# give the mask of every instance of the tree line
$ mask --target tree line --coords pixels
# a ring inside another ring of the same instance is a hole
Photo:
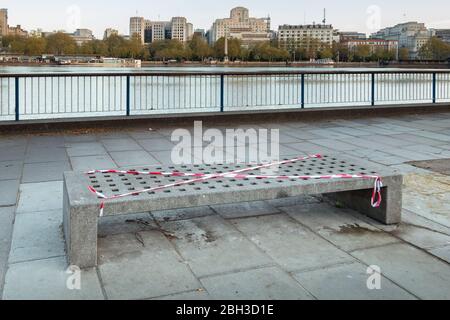
[[[72,36],[64,33],[55,33],[46,37],[34,37],[4,36],[1,40],[2,49],[10,53],[32,56],[37,56],[45,54],[62,55],[73,55],[77,54],[161,61],[173,60],[182,61],[204,61],[208,59],[224,60],[225,39],[221,38],[213,46],[209,45],[203,37],[195,36],[185,44],[176,40],[166,40],[156,41],[148,45],[143,45],[138,36],[128,39],[114,34],[105,40],[94,40],[78,45]],[[256,44],[249,46],[243,46],[240,39],[228,39],[228,56],[230,60],[275,62],[280,61],[307,61],[313,59],[330,59],[348,62],[391,61],[397,59],[397,55],[400,60],[408,60],[409,56],[408,50],[404,48],[397,50],[372,49],[369,45],[361,45],[351,49],[345,44],[335,43],[331,46],[314,39],[305,39],[300,43],[285,43],[281,45],[275,40]],[[443,60],[450,58],[450,45],[436,38],[432,38],[420,51],[418,56],[422,59]]]

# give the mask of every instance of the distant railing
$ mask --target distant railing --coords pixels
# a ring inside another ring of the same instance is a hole
[[[368,106],[396,104],[418,104],[450,102],[450,71],[439,70],[407,71],[389,71],[385,70],[363,71],[350,71],[271,72],[169,73],[81,73],[25,74],[0,74],[0,121],[110,116],[123,116],[207,112],[222,112],[256,110],[270,110],[308,108]]]

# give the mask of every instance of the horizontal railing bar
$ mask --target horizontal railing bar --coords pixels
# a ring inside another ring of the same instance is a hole
[[[120,77],[133,76],[140,77],[147,76],[162,77],[160,76],[173,77],[202,76],[219,76],[223,75],[228,76],[255,76],[300,75],[322,75],[351,74],[359,75],[368,74],[434,74],[450,74],[450,70],[377,70],[370,71],[350,70],[343,70],[335,71],[331,70],[327,71],[311,71],[287,71],[243,72],[231,72],[226,71],[216,72],[204,72],[200,71],[192,72],[142,72],[98,73],[32,73],[28,74],[20,73],[0,73],[0,78],[36,78],[40,77],[45,78],[53,77],[53,78],[76,77]]]

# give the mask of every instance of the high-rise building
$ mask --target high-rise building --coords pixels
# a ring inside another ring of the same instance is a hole
[[[186,42],[188,37],[187,36],[187,22],[186,18],[182,17],[173,17],[171,21],[172,32],[171,35],[171,39],[175,39],[180,41],[182,42]]]
[[[187,23],[186,25],[186,29],[187,39],[188,41],[192,40],[192,39],[194,35],[194,27],[192,23]]]
[[[8,10],[6,9],[0,9],[0,37],[8,35],[9,30],[8,23]]]
[[[399,49],[403,48],[408,50],[409,55],[409,59],[413,60],[418,58],[418,55],[421,48],[424,45],[429,41],[431,37],[435,35],[435,31],[427,29],[424,23],[412,22],[405,23],[399,24],[393,27],[389,27],[381,30],[371,35],[371,38],[389,40],[398,41]]]
[[[130,37],[136,36],[140,38],[140,39],[143,45],[145,41],[145,19],[142,17],[131,17],[130,20]]]
[[[130,36],[138,35],[142,41],[143,44],[166,39],[174,39],[185,42],[191,39],[193,35],[193,25],[187,22],[186,17],[175,17],[170,20],[172,21],[153,21],[139,17],[132,17],[130,20]]]
[[[211,44],[214,43],[221,38],[227,37],[241,39],[244,45],[246,45],[254,42],[269,41],[271,36],[270,30],[271,18],[254,18],[250,17],[249,10],[243,7],[237,7],[231,10],[229,18],[217,19],[214,23],[209,34],[209,40]]]
[[[278,34],[278,41],[281,48],[292,50],[301,47],[307,47],[313,40],[319,44],[323,44],[331,46],[335,38],[335,31],[332,25],[313,24],[311,25],[283,25],[279,27]]]

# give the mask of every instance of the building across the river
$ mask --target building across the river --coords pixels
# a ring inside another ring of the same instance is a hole
[[[420,49],[429,41],[431,37],[435,35],[435,31],[431,29],[427,29],[424,23],[412,22],[407,22],[383,29],[373,34],[372,34],[371,38],[398,41],[398,45],[400,49],[407,49],[408,51],[409,59],[414,60],[418,58]]]
[[[8,35],[9,28],[8,25],[8,10],[3,8],[4,9],[0,9],[0,37]]]
[[[252,43],[269,41],[271,38],[271,20],[269,17],[265,18],[254,18],[250,17],[249,10],[243,7],[238,7],[231,9],[230,18],[218,19],[214,22],[209,34],[209,42],[212,44],[224,37],[240,39],[243,43],[243,45],[248,45]]]
[[[140,17],[132,17],[130,20],[130,36],[137,36],[141,39],[142,43],[151,43],[155,41],[169,39],[174,39],[185,42],[191,39],[194,33],[193,26],[185,17],[174,17],[169,21],[153,21]]]
[[[325,44],[331,46],[336,39],[336,34],[334,29],[332,25],[314,24],[310,25],[283,25],[279,27],[278,34],[278,41],[281,48],[292,50],[301,47],[306,47],[313,40],[317,41],[320,43]]]
[[[450,29],[436,29],[435,32],[435,36],[441,40],[449,44],[450,44]]]

